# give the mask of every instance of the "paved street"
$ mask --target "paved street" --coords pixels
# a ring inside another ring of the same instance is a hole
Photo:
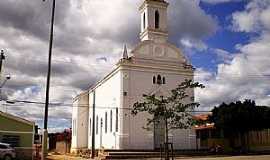
[[[181,160],[270,160],[270,155],[266,155],[264,156],[241,156],[229,157],[225,157],[209,158],[211,157],[203,158],[184,158],[182,159],[181,157]]]
[[[197,158],[187,158],[181,157],[183,158],[178,158],[175,160],[270,160],[270,155],[264,155],[260,156],[243,156],[227,157],[218,157],[214,158],[214,157]],[[48,158],[48,160],[87,160],[82,158],[77,157],[73,157],[64,155],[50,155]],[[149,160],[159,160],[158,158],[154,158],[152,159],[146,159]],[[137,158],[136,160],[138,160]]]
[[[50,155],[46,158],[49,160],[86,160],[86,159],[78,157],[76,157],[65,155],[52,154],[48,154]]]

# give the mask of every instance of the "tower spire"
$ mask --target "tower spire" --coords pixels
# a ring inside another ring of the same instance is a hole
[[[124,45],[123,58],[124,59],[128,59],[128,56],[126,44]]]

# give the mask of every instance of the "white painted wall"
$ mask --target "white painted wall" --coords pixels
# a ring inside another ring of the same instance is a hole
[[[141,127],[146,126],[146,121],[149,115],[141,113],[135,117],[130,114],[134,103],[142,99],[142,94],[147,94],[159,90],[160,92],[167,93],[186,79],[193,79],[193,71],[184,69],[184,66],[187,62],[180,50],[167,42],[167,5],[160,6],[155,2],[150,2],[154,4],[146,5],[147,7],[141,8],[141,14],[142,22],[141,26],[142,30],[141,37],[142,41],[138,45],[132,52],[132,61],[127,60],[119,62],[117,68],[94,87],[89,93],[88,100],[90,109],[86,108],[73,108],[73,119],[80,119],[77,123],[77,132],[78,136],[73,136],[72,143],[72,147],[86,147],[91,148],[92,144],[91,136],[93,124],[87,123],[89,121],[93,122],[92,114],[93,100],[93,91],[95,91],[96,112],[95,125],[97,125],[96,120],[98,116],[98,127],[95,126],[98,131],[95,135],[95,147],[99,148],[102,146],[108,149],[154,149],[154,136],[153,131],[147,131]],[[171,139],[174,143],[175,149],[196,149],[196,139],[194,130],[175,130],[170,133]],[[155,10],[159,10],[160,14],[160,29],[154,31],[145,31],[142,26],[143,22],[143,13],[146,13],[146,27],[154,29],[154,18]],[[159,74],[166,79],[166,84],[160,86],[153,83],[153,77]],[[115,133],[116,113],[117,106],[119,111],[119,130]],[[110,131],[110,114],[111,110],[113,115],[112,122],[112,131]],[[105,114],[107,111],[107,117],[107,133],[105,133]],[[75,101],[74,106],[79,105],[80,101]],[[193,96],[193,90],[189,90],[189,94]],[[103,126],[101,131],[101,117],[103,120]],[[86,111],[89,116],[85,117],[83,116]]]
[[[98,86],[93,90],[95,90],[96,100],[96,108],[95,112],[96,118],[98,115],[98,134],[95,134],[95,142],[96,148],[100,148],[102,146],[106,148],[113,149],[118,149],[119,147],[119,133],[115,133],[116,126],[115,128],[116,120],[116,107],[120,108],[120,102],[121,88],[120,83],[121,73],[122,72],[118,71],[114,73],[113,73],[111,77],[103,83],[104,82],[100,83],[103,85]],[[106,134],[105,132],[105,112],[107,112],[108,118],[108,124],[107,122],[108,129]],[[90,92],[89,97],[89,103],[92,109],[93,100],[93,92]],[[92,144],[91,139],[91,135],[89,132],[88,138],[89,136],[88,148],[91,148]],[[110,131],[110,113],[112,110],[112,131]],[[101,132],[100,127],[101,117],[103,120],[103,127]],[[92,110],[91,108],[89,112],[89,113],[91,121],[92,121]],[[100,143],[101,141],[101,133],[102,133],[102,144]],[[119,111],[120,113],[120,109],[118,109]],[[119,127],[120,129],[120,124]]]
[[[145,41],[147,47],[142,47],[144,49],[134,49],[140,52],[144,52],[144,56],[141,57],[141,53],[134,53],[133,61],[129,64],[120,64],[119,68],[118,68],[102,81],[94,88],[96,95],[96,113],[95,122],[98,115],[98,134],[95,133],[95,140],[96,148],[100,148],[102,146],[108,149],[154,149],[154,136],[153,131],[148,131],[142,128],[147,122],[146,120],[149,115],[141,113],[134,117],[130,113],[134,103],[142,99],[142,94],[148,94],[157,90],[160,90],[165,93],[169,93],[171,89],[175,88],[186,79],[192,79],[193,75],[191,70],[186,71],[183,69],[183,65],[176,65],[176,59],[180,63],[184,63],[183,57],[179,56],[173,59],[169,57],[176,54],[182,54],[170,48],[170,45],[164,45],[164,62],[159,61],[163,57],[157,57],[157,61],[151,61],[157,56],[148,48],[155,48],[150,46],[156,46],[151,43]],[[178,130],[170,133],[171,137],[173,140],[176,149],[196,149],[196,139],[194,130]],[[80,146],[86,142],[88,143],[88,148],[90,149],[92,145],[91,139],[92,125],[88,124],[87,130],[88,138],[82,137],[82,141],[77,138],[77,144],[80,140]],[[92,116],[93,96],[92,90],[89,94],[89,106],[90,104],[89,116],[86,121],[93,122]],[[166,84],[161,85],[153,84],[153,77],[158,75],[166,78]],[[119,131],[115,133],[116,107],[119,107]],[[110,111],[112,111],[113,118],[112,119],[112,133],[110,130]],[[107,112],[107,133],[105,133],[105,112]],[[101,118],[103,119],[102,138],[100,129],[101,122]],[[75,110],[72,114],[81,114],[80,110]],[[189,90],[189,94],[193,96],[193,90]],[[124,96],[124,92],[126,92],[126,96]],[[166,66],[163,65],[166,61]],[[143,57],[149,57],[146,59]]]
[[[76,134],[77,126],[76,128],[77,124],[76,122],[78,118],[78,107],[77,109],[78,104],[78,100],[76,100],[73,102],[72,115],[72,141],[71,148],[73,149],[78,148],[78,143]]]
[[[141,99],[142,99],[142,94],[148,94],[152,91],[159,87],[157,84],[152,84],[152,77],[159,74],[163,77],[166,77],[166,84],[162,86],[162,87],[169,92],[172,89],[176,88],[177,84],[179,84],[184,81],[185,78],[191,78],[191,77],[180,75],[182,74],[168,74],[167,71],[154,70],[150,71],[125,71],[129,73],[130,77],[125,85],[126,88],[129,88],[128,96],[126,97],[124,101],[127,101],[128,107],[132,108],[134,103]],[[134,117],[130,115],[125,117],[127,119],[124,121],[124,133],[129,133],[129,148],[134,149],[142,149],[140,148],[149,149],[153,149],[154,145],[154,139],[152,131],[147,131],[141,127],[146,125],[147,121],[147,117],[149,117],[149,115],[141,113]],[[194,130],[189,130],[190,135],[187,132],[187,130],[177,130],[179,131],[174,131],[172,135],[174,140],[176,150],[177,149],[189,149],[196,146],[193,139],[196,137],[190,137],[191,133],[193,135]],[[191,96],[193,94],[191,90],[190,92]]]
[[[85,148],[87,148],[88,144],[87,142],[88,128],[88,119],[89,115],[88,114],[89,110],[88,101],[88,95],[87,93],[85,94],[86,93],[82,94],[74,100],[73,104],[72,121],[72,149]]]

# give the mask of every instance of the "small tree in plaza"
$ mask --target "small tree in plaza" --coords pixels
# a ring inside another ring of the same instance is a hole
[[[194,102],[194,97],[188,94],[188,90],[191,90],[195,88],[204,88],[204,86],[198,82],[194,82],[191,80],[186,80],[176,87],[178,88],[173,89],[167,97],[163,96],[157,96],[154,94],[147,95],[143,95],[143,100],[135,103],[132,110],[132,115],[136,115],[141,112],[145,112],[151,115],[147,120],[147,128],[155,123],[159,123],[164,122],[165,124],[165,145],[166,159],[168,159],[168,131],[175,129],[185,129],[190,127],[194,122],[191,113],[194,109],[199,106],[200,103]]]

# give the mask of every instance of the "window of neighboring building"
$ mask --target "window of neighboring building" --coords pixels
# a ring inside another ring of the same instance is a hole
[[[162,84],[162,79],[160,75],[158,75],[157,78],[157,84]]]
[[[20,136],[16,135],[2,135],[2,141],[0,142],[9,144],[13,147],[19,147],[20,141]]]
[[[116,125],[115,123],[116,127],[115,130],[116,128],[116,132],[118,132],[118,127],[119,129],[118,124],[119,126],[118,121],[118,108],[116,108]]]
[[[1,145],[0,143],[0,149],[6,149],[9,148],[5,145]]]
[[[112,132],[112,124],[113,114],[111,109],[110,114],[110,132]]]
[[[107,120],[108,122],[107,118],[108,120],[107,116],[107,112],[105,112],[105,133],[107,133]]]
[[[158,29],[159,29],[159,25],[160,17],[158,10],[156,10],[155,13],[155,28]]]
[[[96,116],[96,134],[98,134],[98,116]]]
[[[153,84],[156,84],[156,77],[154,75],[153,80]]]

